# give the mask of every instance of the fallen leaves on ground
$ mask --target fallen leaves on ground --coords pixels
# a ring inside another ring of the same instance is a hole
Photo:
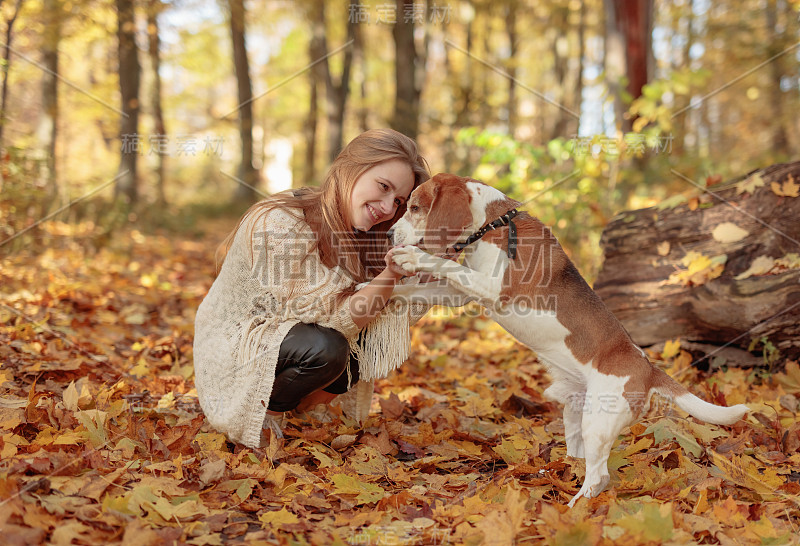
[[[727,259],[727,255],[723,254],[710,257],[695,251],[690,251],[682,258],[681,263],[687,269],[677,269],[665,282],[665,284],[679,284],[685,286],[699,286],[720,276],[724,269]]]
[[[378,384],[371,414],[363,427],[333,411],[321,422],[310,416],[290,418],[284,436],[260,451],[231,444],[204,421],[192,382],[192,327],[195,310],[211,283],[218,232],[198,241],[125,231],[111,248],[89,255],[69,238],[39,255],[20,253],[4,258],[1,271],[0,342],[0,526],[5,544],[222,544],[237,540],[253,544],[358,544],[667,543],[786,543],[796,539],[800,502],[800,426],[797,421],[800,372],[792,362],[780,376],[735,369],[705,375],[686,364],[678,347],[659,355],[664,366],[705,399],[720,404],[748,403],[755,413],[730,427],[701,424],[658,398],[644,420],[623,431],[611,455],[611,487],[596,499],[582,500],[571,511],[565,504],[578,490],[585,472],[584,461],[567,457],[560,408],[541,396],[550,381],[536,357],[472,307],[463,311],[435,310],[413,330],[413,353],[406,365]]]

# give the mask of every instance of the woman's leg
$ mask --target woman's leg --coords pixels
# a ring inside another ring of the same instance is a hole
[[[319,404],[328,404],[339,395],[347,392],[351,386],[357,384],[359,377],[358,360],[351,354],[349,364],[337,379],[327,386],[310,394],[303,399],[296,409],[300,411],[306,411],[314,408]]]
[[[344,335],[335,330],[317,325],[299,323],[290,330],[281,345],[276,370],[276,375],[271,394],[268,410],[275,412],[292,411],[309,395],[328,386],[344,374],[346,379],[346,369],[350,356],[349,344]]]

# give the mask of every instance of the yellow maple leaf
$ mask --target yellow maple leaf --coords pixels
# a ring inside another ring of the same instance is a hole
[[[358,504],[362,504],[376,502],[384,498],[385,492],[383,488],[375,484],[364,482],[355,477],[340,473],[330,477],[334,486],[332,493],[337,494],[352,495],[356,495],[356,500]]]
[[[746,192],[752,194],[754,193],[756,188],[764,186],[765,182],[762,177],[760,173],[756,173],[744,180],[736,184],[737,190],[737,195],[741,194]]]
[[[284,524],[293,524],[299,522],[299,518],[293,513],[289,512],[285,507],[279,510],[267,512],[261,514],[258,519],[266,527],[280,526]]]
[[[532,448],[531,444],[522,438],[518,437],[510,439],[504,439],[499,445],[492,448],[493,451],[503,458],[504,461],[511,464],[518,464],[522,462],[526,459],[526,450]]]
[[[707,450],[713,463],[724,472],[726,478],[740,486],[748,488],[766,497],[770,497],[777,493],[777,489],[785,482],[777,473],[775,469],[766,468],[760,473],[755,460],[744,455],[729,460],[713,450]]]
[[[680,350],[681,345],[680,338],[676,338],[675,340],[668,340],[666,341],[661,355],[664,360],[669,359],[677,355]]]
[[[722,274],[727,259],[727,255],[723,254],[711,257],[707,256],[695,251],[689,251],[680,262],[688,269],[676,271],[667,279],[666,284],[680,284],[684,286],[698,286],[703,284],[718,277]]]
[[[793,177],[790,174],[789,178],[781,183],[775,182],[771,182],[771,188],[774,193],[779,196],[790,197],[796,197],[800,196],[800,185],[796,184]]]

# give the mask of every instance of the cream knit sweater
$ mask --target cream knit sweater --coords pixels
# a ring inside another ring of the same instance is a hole
[[[352,285],[354,280],[341,267],[327,268],[312,249],[315,239],[310,227],[284,210],[275,209],[266,214],[248,215],[240,226],[218,276],[198,309],[195,321],[194,357],[195,382],[200,404],[211,425],[235,441],[250,447],[263,446],[266,438],[262,429],[272,389],[280,345],[290,329],[298,323],[314,323],[339,330],[349,340],[353,351],[359,358],[360,381],[335,401],[349,414],[360,421],[365,419],[371,403],[374,379],[385,376],[407,358],[410,339],[408,327],[428,311],[427,305],[391,302],[367,328],[363,349],[356,344],[359,332],[350,314],[350,298],[336,301],[336,294]]]

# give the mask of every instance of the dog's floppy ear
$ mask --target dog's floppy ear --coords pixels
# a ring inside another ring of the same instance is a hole
[[[425,247],[429,250],[436,252],[444,252],[446,248],[457,242],[464,229],[471,225],[473,219],[470,207],[471,197],[463,181],[458,177],[451,175],[436,175],[433,191],[433,200],[426,224]]]

